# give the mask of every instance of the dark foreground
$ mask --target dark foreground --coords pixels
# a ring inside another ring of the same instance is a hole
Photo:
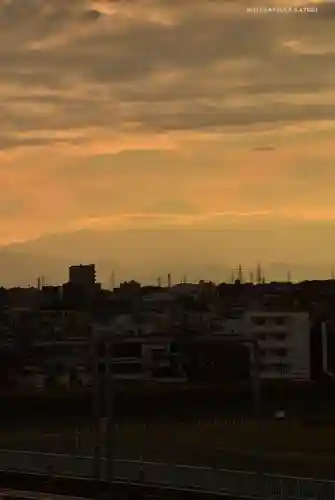
[[[115,421],[114,444],[115,455],[122,458],[206,466],[216,461],[224,468],[251,470],[259,469],[270,473],[335,479],[335,407],[332,388],[309,385],[296,387],[262,387],[262,410],[264,418],[258,422],[253,420],[250,387],[246,386],[237,390],[228,390],[221,387],[154,387],[145,389],[134,386],[118,392],[115,404]],[[92,425],[92,397],[86,393],[15,394],[8,392],[0,395],[0,448],[33,450],[44,452],[92,455],[94,441]],[[282,407],[286,408],[288,419],[282,422],[275,422],[274,411]]]
[[[214,462],[224,469],[252,470],[261,470],[268,473],[321,478],[335,480],[335,426],[332,422],[321,426],[312,426],[298,420],[288,420],[280,422],[265,420],[258,422],[251,420],[220,420],[202,421],[186,423],[179,422],[148,424],[144,422],[117,423],[115,427],[113,443],[115,456],[127,459],[206,466],[212,466]],[[23,423],[20,430],[16,425],[3,427],[0,433],[1,449],[28,450],[47,453],[68,454],[88,456],[93,455],[94,435],[88,422],[82,421],[75,422],[51,421],[42,423]]]
[[[55,477],[51,478],[47,476],[35,474],[21,474],[12,472],[8,473],[0,472],[0,489],[16,489],[15,498],[20,498],[17,494],[18,491],[32,491],[45,494],[52,497],[52,495],[63,495],[67,497],[88,498],[113,498],[113,500],[168,500],[172,499],[177,500],[207,500],[220,498],[224,497],[228,498],[228,494],[213,492],[207,492],[188,489],[180,490],[163,486],[117,481],[113,483],[112,487],[105,482],[100,482],[98,493],[94,481],[87,479],[80,479]],[[229,496],[230,499],[237,500],[237,497]],[[22,495],[22,500],[26,496]]]

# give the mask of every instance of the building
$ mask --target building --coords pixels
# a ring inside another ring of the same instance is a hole
[[[79,286],[85,288],[89,288],[94,287],[96,280],[96,272],[94,263],[87,265],[74,265],[69,267],[69,283],[72,285]]]
[[[312,379],[317,380],[327,377],[335,380],[335,320],[333,316],[326,319],[317,321],[316,321],[311,330],[311,373]]]
[[[250,357],[248,348],[236,338],[226,336],[221,338],[214,338],[207,336],[181,341],[177,341],[175,345],[175,351],[178,353],[182,368],[189,381],[197,383],[205,383],[213,385],[220,384],[218,385],[229,386],[249,379],[250,373]]]
[[[244,336],[249,340],[258,340],[260,363],[260,372],[262,378],[273,379],[282,378],[294,380],[310,380],[311,376],[310,363],[310,322],[308,313],[304,312],[282,312],[257,311],[245,313]]]
[[[64,304],[67,307],[75,309],[80,309],[84,310],[92,306],[92,301],[97,298],[101,291],[101,284],[96,282],[96,273],[94,264],[87,265],[78,265],[70,266],[69,271],[69,281],[62,286],[62,300]]]

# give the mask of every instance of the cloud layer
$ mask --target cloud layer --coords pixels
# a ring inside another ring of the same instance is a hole
[[[60,0],[2,0],[0,7],[0,60],[0,90],[4,128],[0,145],[4,149],[18,145],[39,146],[43,143],[85,141],[87,129],[121,130],[129,123],[137,130],[156,132],[215,129],[281,122],[333,120],[335,111],[334,89],[335,75],[333,34],[335,3],[316,4],[319,12],[302,14],[251,14],[246,10],[253,2],[233,2],[208,0],[188,1],[168,2],[164,0],[116,1]],[[327,102],[322,101],[322,91],[329,91]],[[78,131],[69,137],[67,130]]]
[[[1,115],[0,156],[0,184],[3,194],[0,206],[0,242],[29,238],[51,231],[56,232],[70,228],[126,224],[154,226],[187,222],[214,227],[218,217],[249,214],[252,221],[261,213],[271,214],[274,223],[282,217],[331,219],[335,213],[333,189],[335,178],[333,158],[335,123],[335,3],[331,1],[303,4],[318,11],[303,13],[251,13],[250,7],[259,5],[255,0],[70,0],[0,0],[0,93]],[[267,6],[287,7],[301,4],[292,0],[268,0]]]

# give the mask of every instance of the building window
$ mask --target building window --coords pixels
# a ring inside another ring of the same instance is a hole
[[[274,335],[275,340],[282,341],[288,340],[287,339],[287,334],[283,333],[279,333]]]
[[[264,317],[254,317],[253,319],[253,323],[256,325],[261,326],[266,324],[266,318]]]
[[[130,363],[120,363],[120,362],[114,365],[114,373],[117,375],[127,375],[140,374],[142,371],[142,367],[141,363],[136,362]]]
[[[275,355],[276,355],[280,357],[286,357],[287,355],[287,349],[285,348],[279,348],[274,350]]]
[[[267,339],[267,335],[264,333],[256,333],[255,336],[256,336],[258,340],[263,341],[265,341]]]
[[[287,319],[285,318],[287,317],[276,317],[274,318],[274,322],[277,326],[281,326],[285,325]]]
[[[285,363],[277,363],[279,364],[275,364],[274,367],[278,373],[280,373],[282,375],[288,372],[289,370],[289,364]]]

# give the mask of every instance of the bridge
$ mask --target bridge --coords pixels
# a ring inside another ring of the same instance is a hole
[[[114,472],[115,484],[124,484],[141,486],[147,488],[199,492],[215,495],[223,495],[238,498],[263,498],[277,500],[335,500],[335,481],[320,480],[313,478],[302,478],[276,475],[251,471],[240,471],[206,467],[196,467],[184,465],[124,460],[116,458],[114,462]],[[4,478],[12,475],[30,477],[52,476],[56,479],[84,483],[93,483],[93,458],[89,456],[43,453],[28,451],[5,450],[0,449],[0,473]],[[102,480],[106,481],[106,461],[102,458],[103,466]],[[72,496],[78,496],[71,492],[67,492]],[[1,484],[4,488],[9,486]]]

